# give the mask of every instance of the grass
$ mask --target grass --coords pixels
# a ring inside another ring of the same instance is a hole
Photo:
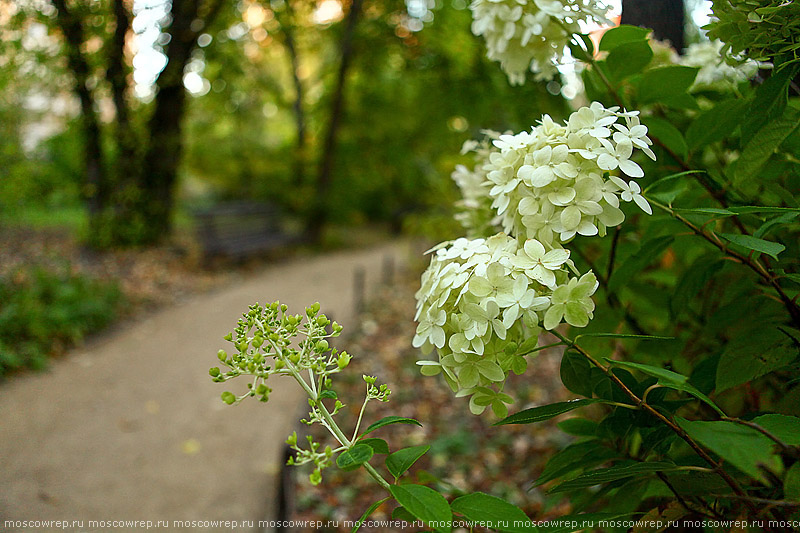
[[[86,211],[82,206],[60,206],[56,207],[34,206],[24,206],[9,212],[0,212],[0,224],[9,227],[27,227],[35,229],[41,229],[62,228],[69,229],[71,233],[78,235],[85,231],[88,226],[88,219]]]

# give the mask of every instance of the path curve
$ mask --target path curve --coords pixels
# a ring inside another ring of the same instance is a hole
[[[47,372],[20,376],[0,385],[0,531],[142,531],[146,528],[98,527],[88,521],[152,520],[154,530],[161,519],[170,525],[159,530],[231,531],[230,527],[212,527],[209,520],[254,521],[258,530],[258,520],[274,516],[275,476],[279,473],[282,444],[303,411],[304,400],[298,387],[286,379],[276,379],[267,406],[253,400],[231,408],[219,400],[225,385],[212,383],[206,371],[216,363],[215,352],[226,345],[222,338],[251,303],[279,300],[300,314],[308,304],[319,301],[323,311],[346,327],[354,325],[354,271],[363,269],[367,291],[381,280],[387,259],[400,266],[408,257],[408,245],[396,243],[361,251],[348,251],[275,265],[237,284],[161,311],[53,362]],[[7,527],[6,521],[77,520],[76,527]],[[175,521],[203,521],[198,528],[181,528]]]

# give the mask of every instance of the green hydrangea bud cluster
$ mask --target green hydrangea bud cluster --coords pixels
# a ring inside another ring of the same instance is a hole
[[[228,391],[222,394],[223,401],[229,405],[237,403],[248,397],[255,397],[264,402],[268,401],[271,390],[265,383],[271,375],[293,375],[298,372],[309,371],[317,376],[319,384],[319,393],[323,392],[329,383],[329,376],[344,369],[350,360],[349,354],[330,348],[327,338],[338,337],[343,328],[320,313],[318,302],[306,309],[306,316],[287,314],[287,305],[274,302],[264,306],[254,303],[240,319],[234,331],[223,337],[234,345],[235,351],[230,355],[224,350],[219,350],[218,357],[222,365],[229,370],[224,371],[217,367],[211,368],[209,372],[214,382],[223,382],[242,375],[251,375],[254,379],[248,386],[248,391],[238,396]],[[295,343],[297,337],[303,337],[299,342]]]
[[[320,303],[305,308],[305,316],[290,314],[286,305],[277,301],[263,306],[254,303],[238,321],[237,327],[223,338],[235,346],[232,354],[220,349],[217,355],[222,367],[214,367],[209,370],[212,381],[221,383],[242,376],[251,376],[253,380],[247,383],[247,391],[238,395],[227,390],[221,394],[222,401],[230,406],[253,396],[266,403],[272,390],[266,382],[273,375],[291,376],[308,395],[309,415],[302,422],[308,425],[319,423],[331,432],[340,445],[336,449],[316,443],[311,436],[307,437],[308,448],[301,447],[295,432],[286,441],[296,454],[287,463],[294,466],[313,463],[315,467],[310,476],[311,484],[321,483],[323,470],[332,464],[332,459],[335,454],[350,448],[355,442],[367,402],[371,400],[387,401],[391,392],[385,384],[377,385],[375,377],[363,376],[368,388],[352,438],[348,439],[333,418],[344,406],[333,389],[331,376],[347,368],[353,358],[349,353],[331,347],[329,339],[340,336],[343,328],[320,312]],[[329,410],[322,401],[333,400],[333,407]]]

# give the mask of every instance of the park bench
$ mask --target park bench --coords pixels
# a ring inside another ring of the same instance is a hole
[[[249,257],[262,254],[302,242],[303,238],[299,231],[289,231],[286,215],[275,205],[240,201],[222,203],[194,212],[197,237],[202,250],[204,263],[208,265],[213,258],[222,257],[236,261],[240,261]]]

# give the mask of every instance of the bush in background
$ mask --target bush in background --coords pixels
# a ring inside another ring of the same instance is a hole
[[[0,278],[0,376],[21,368],[41,369],[46,365],[48,358],[81,341],[88,334],[106,327],[117,315],[123,300],[119,288],[115,282],[104,281],[73,273],[66,267],[56,271],[37,266],[31,269],[19,269]]]

